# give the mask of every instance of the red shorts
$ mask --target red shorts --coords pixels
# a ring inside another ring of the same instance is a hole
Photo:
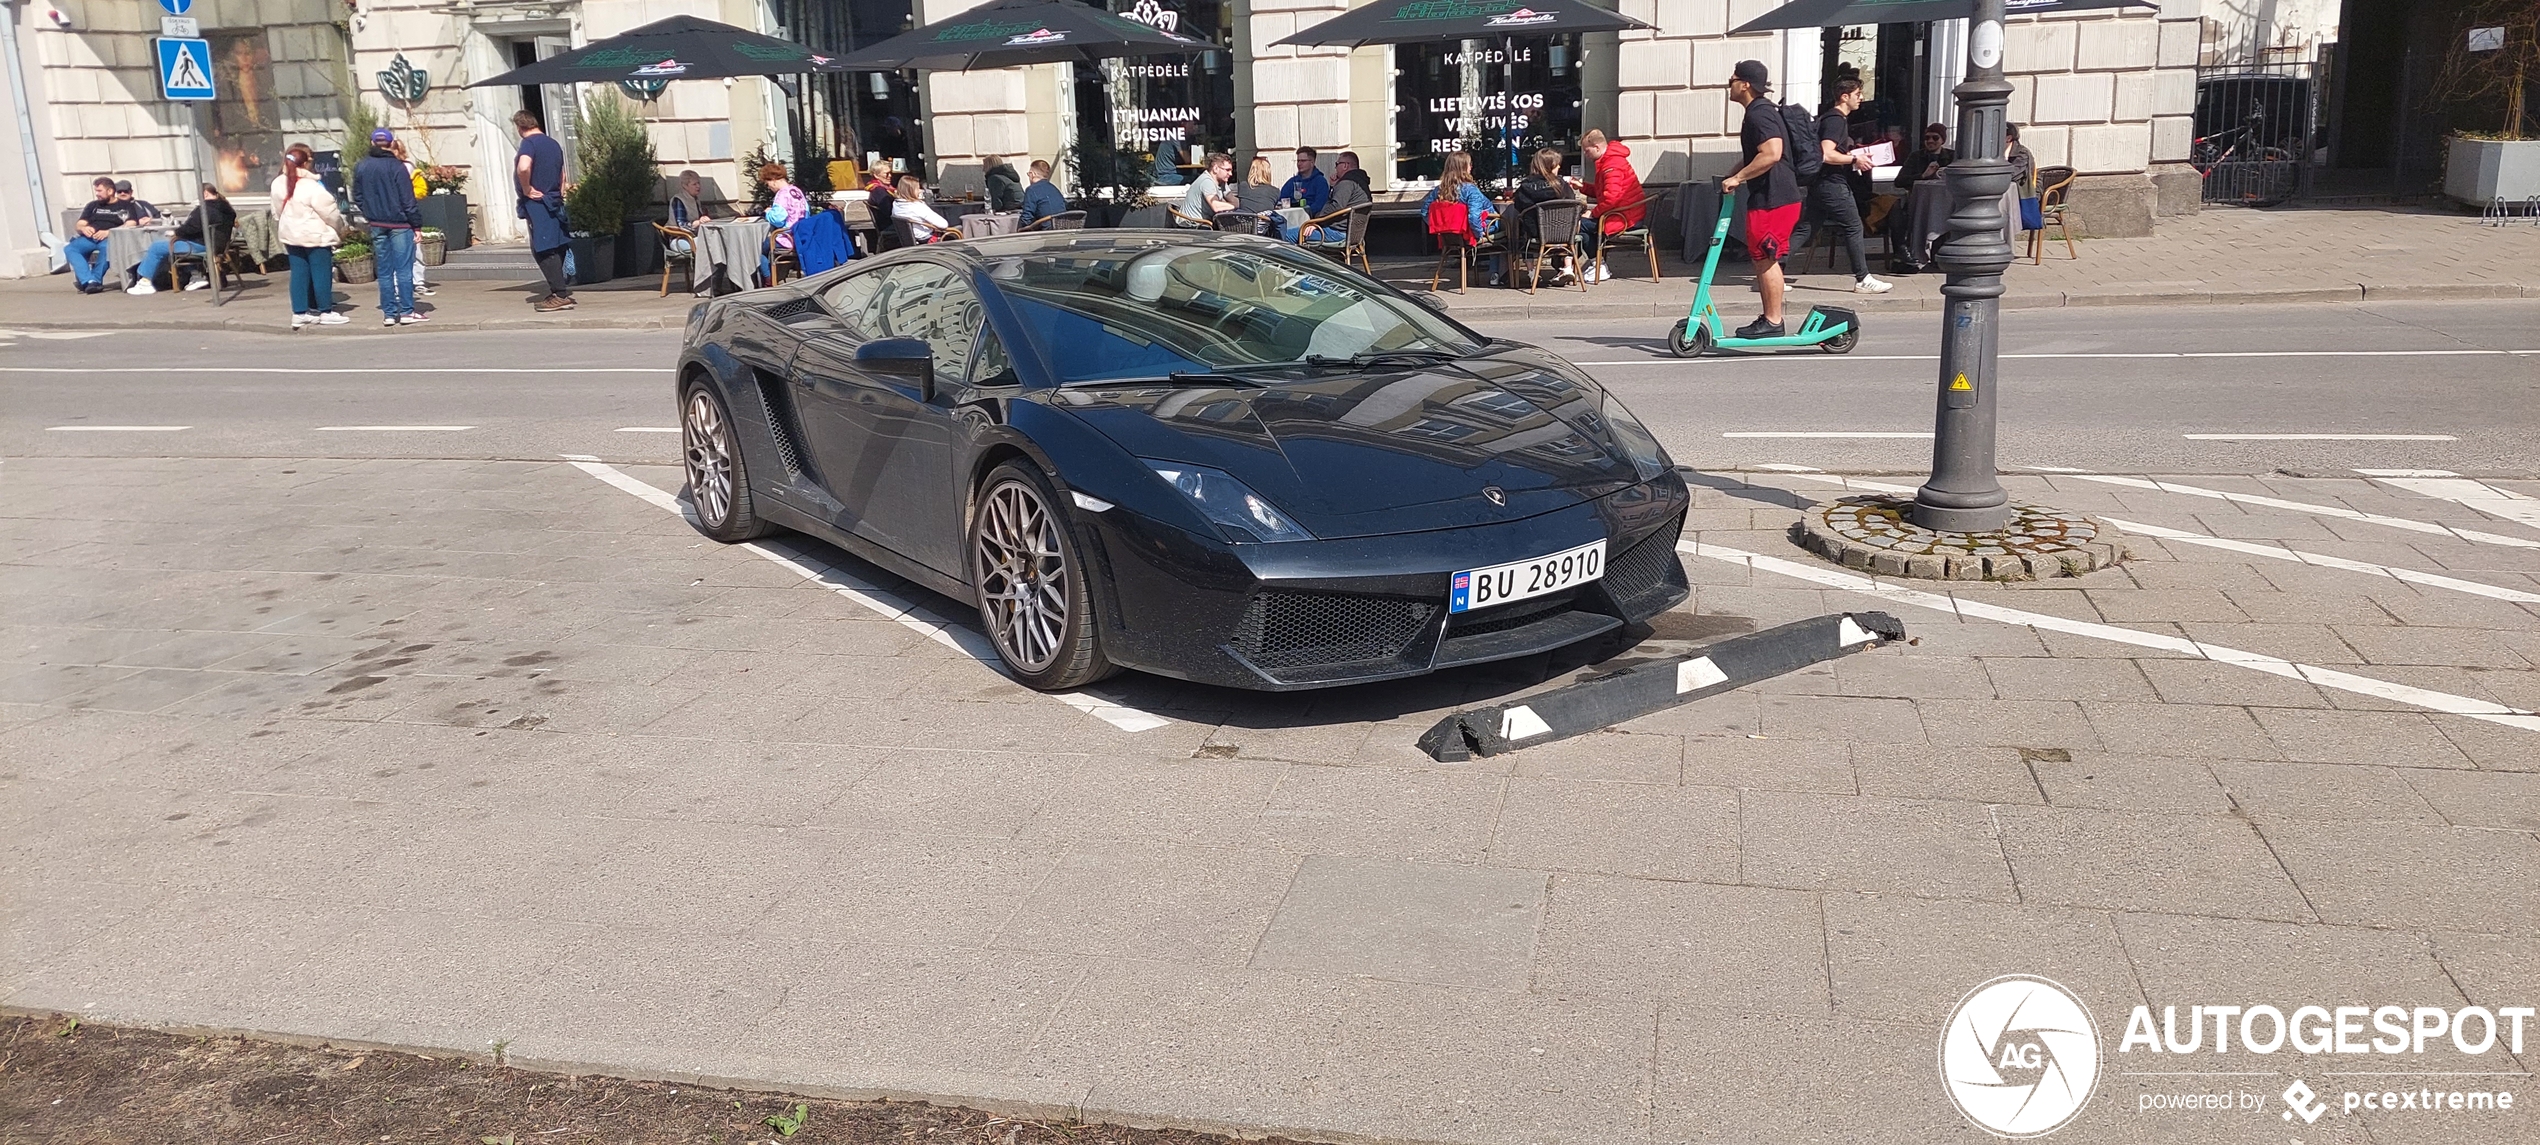
[[[1800,216],[1802,204],[1794,202],[1780,207],[1765,209],[1750,208],[1746,214],[1746,244],[1755,263],[1776,263],[1788,254],[1791,237]]]

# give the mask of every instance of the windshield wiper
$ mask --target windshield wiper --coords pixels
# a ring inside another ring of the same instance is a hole
[[[1358,353],[1345,358],[1308,354],[1302,361],[1309,366],[1366,369],[1378,366],[1394,365],[1422,366],[1460,359],[1462,355],[1451,351],[1407,349]]]

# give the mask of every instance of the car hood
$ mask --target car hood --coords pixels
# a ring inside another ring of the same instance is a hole
[[[1514,348],[1438,366],[1264,376],[1262,386],[1130,383],[1074,386],[1051,392],[1049,404],[1074,414],[1138,457],[1199,464],[1228,472],[1267,498],[1318,538],[1332,539],[1490,524],[1550,512],[1632,486],[1640,480],[1634,464],[1612,438],[1599,411],[1606,395],[1592,381],[1539,350]]]

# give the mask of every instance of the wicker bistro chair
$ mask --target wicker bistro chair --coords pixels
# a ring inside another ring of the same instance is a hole
[[[1220,232],[1258,235],[1264,233],[1264,220],[1269,217],[1261,213],[1240,211],[1221,211],[1210,221],[1215,229]]]
[[[1213,224],[1210,220],[1189,214],[1176,207],[1166,205],[1165,210],[1169,220],[1175,225],[1203,229],[1213,229]]]
[[[2077,260],[2078,254],[2067,220],[2065,196],[2076,175],[2076,170],[2068,166],[2041,167],[2036,173],[2037,185],[2042,188],[2039,195],[2041,227],[2029,233],[2030,254],[2033,265],[2042,265],[2046,227],[2054,227],[2066,243],[2069,259]]]
[[[1084,228],[1088,212],[1080,210],[1070,210],[1036,220],[1029,225],[1019,229],[1023,231],[1079,230]]]
[[[660,296],[668,296],[674,264],[684,261],[689,265],[688,280],[693,289],[695,276],[695,256],[697,241],[694,233],[684,228],[660,223],[653,223],[662,246],[663,269]],[[687,244],[687,249],[680,250],[677,243],[683,241]]]
[[[1373,204],[1359,204],[1308,221],[1298,232],[1299,245],[1329,256],[1335,255],[1345,267],[1353,255],[1357,258],[1362,270],[1372,276],[1373,272],[1367,253],[1367,238],[1373,211]],[[1311,239],[1307,237],[1316,229],[1325,227],[1337,220],[1346,220],[1342,227],[1343,237],[1337,241]]]
[[[1433,269],[1431,291],[1439,290],[1445,262],[1451,257],[1459,263],[1459,294],[1469,287],[1471,259],[1476,253],[1485,253],[1482,238],[1472,233],[1469,210],[1462,202],[1441,198],[1429,204],[1426,215],[1427,232],[1439,245],[1439,257]]]
[[[1556,252],[1566,254],[1575,268],[1581,265],[1578,241],[1584,205],[1574,199],[1542,202],[1520,213],[1520,230],[1511,230],[1503,223],[1502,234],[1512,236],[1523,235],[1523,220],[1531,218],[1536,238],[1522,241],[1512,252],[1517,258],[1529,260],[1528,294],[1536,293],[1545,265]],[[1577,274],[1579,289],[1587,290],[1587,274]]]
[[[170,240],[172,251],[168,262],[172,285],[181,287],[185,267],[198,264],[212,283],[213,304],[217,307],[225,303],[222,293],[229,281],[236,281],[243,292],[245,276],[231,269],[233,262],[243,263],[247,259],[243,247],[232,252],[236,224],[218,225],[206,219],[204,254],[174,252],[172,235]]]
[[[1594,271],[1603,272],[1609,255],[1619,247],[1626,250],[1636,248],[1647,251],[1652,282],[1661,281],[1658,250],[1649,228],[1649,214],[1670,195],[1672,191],[1661,191],[1645,195],[1616,209],[1624,212],[1636,207],[1645,209],[1641,222],[1620,232],[1604,236],[1594,260]]]

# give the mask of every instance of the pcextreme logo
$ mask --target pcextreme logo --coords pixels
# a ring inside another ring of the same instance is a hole
[[[2097,1028],[2079,998],[2054,981],[2030,975],[2005,975],[1971,989],[1950,1014],[1939,1047],[1939,1068],[1953,1103],[1970,1122],[1995,1135],[2012,1138],[2038,1137],[2058,1129],[2080,1113],[2096,1086],[2100,1067]]]

